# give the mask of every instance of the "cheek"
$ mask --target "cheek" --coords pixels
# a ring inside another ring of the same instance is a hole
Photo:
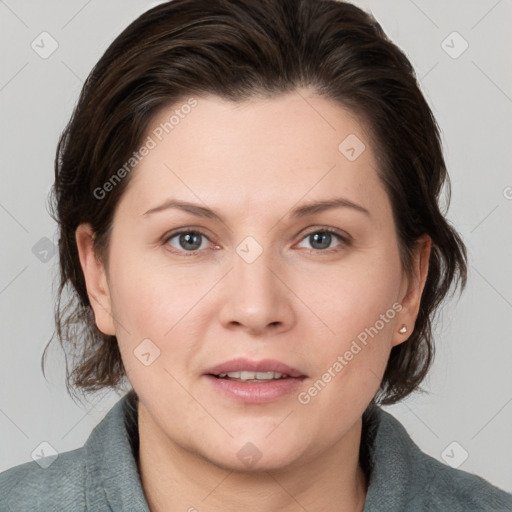
[[[155,282],[151,277],[151,272],[144,269],[136,273],[123,273],[118,271],[112,280],[112,308],[115,318],[134,336],[152,336],[161,337],[165,328],[165,317],[163,313],[164,309],[169,311],[169,306],[172,306],[173,294],[166,293],[162,282]]]
[[[190,268],[179,271],[175,268],[149,261],[147,257],[136,258],[136,251],[131,251],[129,257],[119,260],[119,264],[112,268],[110,283],[112,312],[117,324],[116,334],[127,373],[134,372],[131,378],[139,378],[140,373],[155,376],[158,368],[164,367],[181,372],[180,368],[176,369],[175,361],[186,361],[197,350],[202,326],[198,318],[208,303],[204,296],[211,286],[209,278],[197,279],[197,271]],[[150,352],[151,359],[158,355],[151,367],[149,374],[136,356]],[[166,379],[166,375],[160,377]]]
[[[329,328],[327,332],[333,337],[353,337],[379,320],[381,314],[385,314],[393,305],[398,298],[401,275],[401,267],[397,256],[392,251],[387,253],[383,251],[375,254],[353,255],[336,268],[320,268],[315,272],[310,272],[300,286],[300,293],[306,304],[310,305],[320,320]],[[393,318],[395,310],[392,309],[388,317]]]
[[[135,336],[154,337],[157,341],[162,341],[184,315],[198,303],[205,292],[207,279],[198,279],[197,270],[190,267],[181,269],[162,263],[162,258],[153,258],[143,251],[131,248],[126,248],[124,257],[119,258],[119,263],[112,268],[111,277],[112,307],[116,318]],[[118,254],[123,251],[118,249]]]
[[[317,393],[319,406],[333,404],[337,407],[363,399],[361,404],[378,389],[388,360],[396,322],[395,318],[401,307],[397,302],[401,271],[399,260],[391,256],[392,252],[386,254],[382,253],[370,261],[363,257],[352,260],[351,264],[341,267],[335,272],[327,272],[323,275],[310,276],[302,291],[308,299],[317,316],[328,329],[321,329],[326,335],[313,337],[317,349],[311,351],[311,357],[319,371],[315,377],[317,383],[305,399]],[[322,289],[327,289],[329,293],[321,293]],[[315,332],[311,330],[311,337]],[[347,400],[340,400],[341,396]]]

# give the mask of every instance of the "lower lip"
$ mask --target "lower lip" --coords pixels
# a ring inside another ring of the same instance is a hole
[[[289,394],[297,391],[301,386],[305,377],[297,378],[289,378],[272,380],[267,382],[243,382],[235,380],[217,378],[211,375],[205,376],[217,390],[233,399],[247,403],[266,403],[274,401]]]

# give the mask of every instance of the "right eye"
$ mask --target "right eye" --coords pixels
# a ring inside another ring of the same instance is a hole
[[[183,230],[171,234],[165,238],[164,243],[169,245],[178,252],[183,253],[188,253],[187,256],[195,255],[201,250],[208,247],[207,243],[208,239],[204,233],[194,230]]]

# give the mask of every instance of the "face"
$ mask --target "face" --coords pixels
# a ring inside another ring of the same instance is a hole
[[[221,467],[243,469],[273,469],[298,467],[354,439],[363,411],[378,389],[392,347],[408,339],[397,331],[404,322],[411,333],[417,313],[427,265],[418,255],[416,277],[408,279],[402,270],[390,201],[377,174],[377,164],[370,140],[358,120],[338,104],[305,91],[273,98],[231,103],[212,96],[197,98],[194,108],[184,108],[172,130],[161,130],[180,104],[159,113],[148,130],[146,141],[152,147],[136,166],[115,213],[107,260],[104,265],[92,259],[87,225],[76,231],[82,264],[98,326],[103,332],[116,335],[128,376],[141,401],[139,413],[164,442],[197,455]]]

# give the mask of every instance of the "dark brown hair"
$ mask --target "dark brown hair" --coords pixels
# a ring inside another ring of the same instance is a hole
[[[60,284],[56,312],[56,334],[66,353],[67,391],[91,392],[120,385],[125,375],[116,337],[102,334],[95,325],[78,256],[74,233],[80,223],[91,223],[99,256],[105,252],[115,209],[131,176],[126,176],[98,198],[98,192],[129,159],[142,142],[150,121],[161,109],[195,95],[212,94],[235,102],[256,97],[274,97],[304,87],[349,109],[367,127],[379,165],[378,172],[391,201],[403,268],[411,273],[411,249],[424,232],[433,239],[428,274],[415,327],[407,341],[393,348],[376,400],[383,404],[393,404],[418,388],[433,361],[432,318],[454,282],[465,287],[467,276],[465,244],[446,220],[438,205],[443,184],[447,191],[447,206],[450,201],[450,184],[443,157],[438,126],[416,80],[414,70],[404,53],[389,40],[373,16],[349,3],[332,0],[174,0],[155,7],[138,18],[115,39],[87,78],[71,119],[59,141],[55,163],[54,216],[59,224]],[[73,358],[73,369],[69,369],[68,356]],[[43,372],[47,347],[42,358]]]

